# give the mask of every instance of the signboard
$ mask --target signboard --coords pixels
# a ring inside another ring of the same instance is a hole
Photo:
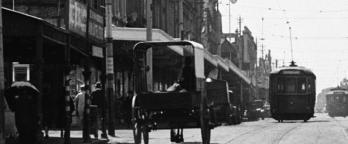
[[[113,57],[107,57],[106,60],[106,74],[114,74],[114,64]]]
[[[69,30],[78,34],[82,36],[86,36],[87,16],[87,7],[86,5],[75,0],[69,0],[69,11],[68,24]]]
[[[15,81],[29,81],[30,79],[30,65],[28,64],[23,64],[13,63],[12,72],[12,79],[13,83]]]
[[[103,52],[103,48],[99,47],[93,45],[92,48],[92,55],[96,57],[103,58],[104,57]]]
[[[99,14],[92,9],[89,9],[89,23],[88,32],[89,36],[90,36],[99,40],[104,40],[104,21],[103,16]]]

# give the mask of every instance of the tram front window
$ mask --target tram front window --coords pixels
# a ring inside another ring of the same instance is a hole
[[[277,86],[277,91],[280,93],[302,93],[306,92],[307,88],[307,85],[306,78],[293,78],[289,77],[287,78],[279,78]]]
[[[296,92],[296,79],[292,78],[286,78],[284,82],[285,82],[285,93],[292,93]]]

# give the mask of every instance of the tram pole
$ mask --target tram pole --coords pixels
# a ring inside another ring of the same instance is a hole
[[[4,91],[5,87],[4,82],[5,81],[4,74],[4,63],[3,46],[3,36],[2,27],[3,29],[2,20],[2,0],[0,0],[0,144],[5,144],[5,131],[4,133],[5,127],[5,114],[4,109],[5,111],[4,100]]]
[[[114,75],[114,66],[113,49],[113,45],[112,30],[111,26],[112,22],[112,0],[105,0],[106,14],[105,13],[106,23],[106,82],[105,87],[106,92],[105,93],[108,100],[108,127],[108,134],[112,136],[115,136],[115,129],[114,125],[115,119],[115,108],[114,110],[115,100],[114,94],[115,90]]]

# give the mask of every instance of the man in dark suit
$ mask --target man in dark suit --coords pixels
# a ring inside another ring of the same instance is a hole
[[[99,82],[98,81],[95,85],[95,92],[94,90],[91,94],[92,101],[92,105],[96,105],[97,107],[97,121],[101,120],[101,128],[102,132],[101,137],[107,139],[106,128],[105,124],[106,114],[106,103],[104,91],[102,89],[102,84]]]

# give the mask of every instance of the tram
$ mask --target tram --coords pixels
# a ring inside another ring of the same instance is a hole
[[[326,109],[330,117],[337,117],[339,116],[344,117],[348,116],[348,90],[343,88],[338,87],[330,90],[326,95]]]
[[[310,70],[304,67],[298,66],[292,61],[290,66],[281,68],[270,73],[270,81],[269,92],[270,98],[271,116],[279,122],[283,122],[283,120],[304,120],[306,123],[310,118],[314,116],[314,112],[315,98],[316,95],[315,90],[315,83],[316,77],[314,73]]]

